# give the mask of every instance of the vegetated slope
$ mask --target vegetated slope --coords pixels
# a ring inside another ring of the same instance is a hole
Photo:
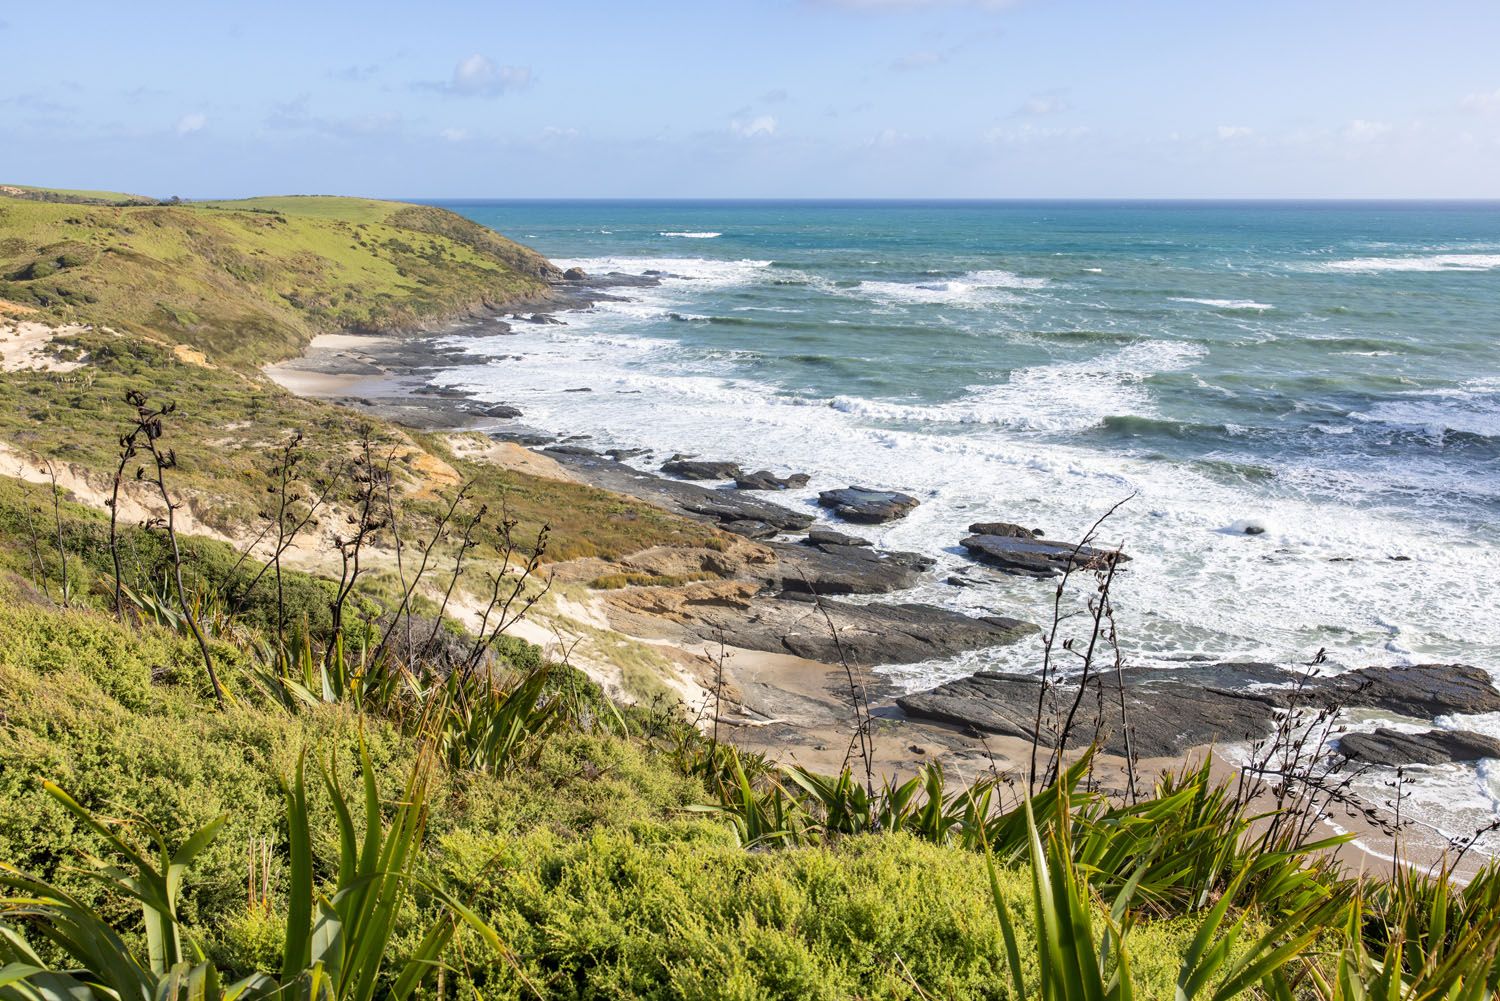
[[[223,364],[246,366],[296,355],[317,332],[345,329],[383,330],[443,319],[481,306],[543,296],[556,269],[539,254],[441,208],[355,198],[291,197],[191,204],[104,204],[110,193],[56,193],[0,185],[0,299],[39,309],[55,320],[101,323],[190,345]]]
[[[571,725],[547,740],[536,760],[501,775],[439,771],[417,875],[468,902],[513,950],[515,967],[471,937],[445,956],[450,996],[573,998],[1011,998],[983,860],[978,854],[895,835],[852,837],[818,849],[748,852],[725,824],[686,809],[710,799],[709,790],[674,764],[671,741]],[[114,897],[80,865],[81,855],[105,851],[98,838],[39,789],[42,779],[54,780],[91,810],[149,820],[177,841],[224,813],[228,823],[186,874],[180,911],[191,933],[228,979],[277,968],[288,877],[281,786],[303,752],[357,789],[358,735],[363,732],[384,799],[396,800],[417,753],[409,736],[385,719],[336,703],[289,713],[255,690],[244,655],[225,642],[213,643],[238,701],[218,712],[207,697],[192,640],[154,627],[132,628],[92,614],[27,606],[16,584],[0,580],[0,821],[0,860],[54,881],[100,907],[134,945],[142,940],[139,906]],[[1141,997],[1169,997],[1176,965],[1191,936],[1179,922],[1166,922],[1139,930],[1136,969]],[[314,854],[323,880],[338,843],[336,818],[314,781]],[[409,955],[434,904],[424,892],[402,909],[392,952]],[[1010,906],[1024,907],[1030,877],[1008,870],[999,877]],[[263,850],[269,863],[267,900],[245,869]]]

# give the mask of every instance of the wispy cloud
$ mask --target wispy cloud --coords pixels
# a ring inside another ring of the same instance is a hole
[[[773,115],[759,115],[748,118],[736,118],[731,120],[729,126],[731,132],[738,137],[747,139],[774,136],[779,123]]]
[[[506,93],[525,89],[533,83],[532,67],[515,65],[499,65],[483,54],[475,53],[457,61],[450,80],[442,82],[420,82],[414,85],[414,89],[435,91],[455,96],[472,97],[496,97]]]
[[[1061,91],[1050,91],[1033,95],[1021,104],[1012,115],[1019,117],[1038,117],[1062,113],[1071,110],[1072,106]]]
[[[1482,112],[1500,112],[1500,88],[1492,91],[1470,93],[1461,98],[1459,103],[1461,108],[1469,111]]]
[[[205,128],[208,123],[207,116],[200,112],[194,112],[183,115],[178,121],[175,128],[178,135],[187,135],[198,132]]]
[[[1344,131],[1344,137],[1352,141],[1366,143],[1376,141],[1389,135],[1393,130],[1393,126],[1385,122],[1356,119],[1347,126]]]
[[[381,70],[380,64],[370,63],[372,64],[350,65],[330,71],[329,76],[334,79],[351,82],[361,82],[369,79]]]
[[[1216,130],[1216,135],[1220,141],[1230,141],[1247,138],[1253,134],[1253,129],[1247,126],[1237,125],[1219,125]]]
[[[768,104],[786,102],[790,96],[787,90],[782,88],[776,88],[763,93],[760,98],[760,102]]]
[[[291,101],[274,104],[265,121],[266,127],[280,131],[301,131],[340,139],[387,134],[397,131],[402,124],[401,116],[390,111],[345,117],[315,115],[309,108],[309,95],[304,94]]]
[[[446,141],[456,143],[467,141],[470,137],[470,133],[466,129],[452,128],[445,128],[439,131],[439,136]]]

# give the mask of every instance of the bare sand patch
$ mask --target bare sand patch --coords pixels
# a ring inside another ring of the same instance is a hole
[[[56,338],[85,332],[94,328],[84,325],[71,325],[53,326],[33,321],[11,321],[0,323],[0,371],[12,372],[29,370],[34,371],[68,372],[82,367],[83,359],[67,360],[58,357],[51,347]]]

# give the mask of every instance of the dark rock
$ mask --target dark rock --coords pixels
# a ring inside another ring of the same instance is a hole
[[[767,539],[780,534],[780,530],[775,526],[759,520],[736,520],[721,523],[720,527],[726,531],[752,539]]]
[[[1261,535],[1266,533],[1265,527],[1257,524],[1246,524],[1243,529],[1243,534],[1253,536]]]
[[[965,538],[961,544],[973,556],[1009,572],[1049,578],[1061,573],[1071,564],[1075,567],[1100,565],[1115,554],[1107,551],[1026,537],[981,534]],[[1123,562],[1130,558],[1121,553],[1118,558]]]
[[[579,281],[587,279],[587,275],[583,269],[579,267],[572,267],[563,272],[563,279],[571,281]]]
[[[1141,757],[1175,756],[1194,746],[1264,737],[1278,704],[1277,699],[1249,686],[1266,682],[1293,680],[1290,674],[1268,665],[1207,665],[1165,670],[1135,669],[1125,672],[1126,708],[1130,719],[1132,752]],[[1030,740],[1035,729],[1040,680],[1036,676],[984,672],[920,693],[898,697],[897,703],[908,715]],[[1119,714],[1119,688],[1112,675],[1092,678],[1067,746],[1083,747],[1095,738],[1093,722],[1098,706],[1104,710],[1100,736],[1107,751],[1124,754],[1125,742]],[[1049,694],[1042,721],[1040,743],[1051,748],[1058,742],[1057,728],[1077,694],[1077,685],[1060,685]]]
[[[808,545],[861,546],[871,546],[872,544],[869,540],[839,532],[820,528],[814,528],[809,531],[803,542]]]
[[[564,444],[558,444],[547,447],[545,451],[555,456],[595,457],[600,454],[596,451],[585,446]]]
[[[545,325],[565,325],[563,321],[550,314],[544,313],[534,313],[524,317],[526,322]]]
[[[483,416],[495,418],[510,419],[518,418],[522,416],[522,411],[515,407],[507,405],[496,405],[485,408],[482,412]]]
[[[992,536],[1027,539],[1040,538],[1043,533],[1038,529],[1028,529],[1017,524],[1006,522],[980,522],[969,525],[968,531],[974,535],[983,536]]]
[[[1484,672],[1462,665],[1426,665],[1404,668],[1367,668],[1332,677],[1310,676],[1296,688],[1297,675],[1270,664],[1200,664],[1172,669],[1135,668],[1123,672],[1126,710],[1132,730],[1132,750],[1141,757],[1176,756],[1197,745],[1262,738],[1270,732],[1276,712],[1301,704],[1313,708],[1378,709],[1410,715],[1436,716],[1455,712],[1478,713],[1500,711],[1500,694]],[[907,714],[1031,740],[1040,684],[1035,676],[983,673],[896,699]],[[1106,750],[1123,754],[1125,744],[1119,711],[1120,687],[1112,673],[1092,678],[1081,705],[1088,707],[1088,721],[1070,735],[1069,746],[1082,746],[1093,739],[1093,706],[1104,706],[1102,736]],[[1077,695],[1077,685],[1063,682],[1049,696],[1049,702],[1065,711]],[[1045,710],[1040,742],[1055,747],[1058,710]]]
[[[1011,643],[1037,631],[1035,626],[1015,620],[973,618],[934,606],[919,604],[877,604],[851,605],[831,599],[820,602],[773,599],[754,603],[748,616],[742,611],[725,617],[725,641],[734,645],[775,652],[786,652],[826,663],[838,663],[841,649],[850,662],[865,665],[915,662]],[[839,642],[835,643],[819,604],[837,629]]]
[[[1411,764],[1434,765],[1455,762],[1470,762],[1490,758],[1500,758],[1500,740],[1481,734],[1468,731],[1432,730],[1421,733],[1405,733],[1386,728],[1380,728],[1370,733],[1347,733],[1338,740],[1339,749],[1352,759],[1362,763],[1397,767]]]
[[[736,487],[743,490],[783,490],[804,487],[811,479],[808,474],[795,473],[783,478],[777,477],[769,471],[763,470],[742,474],[735,477]]]
[[[734,479],[742,474],[741,467],[736,463],[721,461],[693,460],[684,457],[674,457],[662,465],[661,471],[673,476],[693,480],[723,480]]]
[[[1471,666],[1454,664],[1424,664],[1401,667],[1370,667],[1327,678],[1315,679],[1314,690],[1328,693],[1347,707],[1376,708],[1407,716],[1426,719],[1452,714],[1478,714],[1500,712],[1500,695],[1487,672]]]
[[[586,393],[593,392],[592,387],[578,387],[576,388],[569,388],[562,391],[567,393]]]
[[[487,434],[491,439],[496,441],[511,442],[529,447],[543,447],[555,443],[557,439],[553,436],[542,433],[529,431],[492,431]]]
[[[825,544],[818,546],[794,545],[773,545],[778,561],[763,571],[763,579],[774,589],[790,592],[829,595],[886,593],[915,586],[921,579],[921,571],[933,565],[931,559],[920,554],[880,552],[867,547]]]
[[[656,475],[601,456],[575,456],[549,449],[545,452],[560,460],[581,479],[597,487],[637,498],[674,512],[720,523],[739,521],[762,521],[782,531],[799,531],[807,529],[814,521],[813,515],[790,509],[739,491],[718,490]]]
[[[906,494],[893,491],[883,491],[855,486],[821,492],[817,500],[820,505],[831,508],[840,516],[851,521],[866,523],[883,523],[902,518],[920,503],[917,499]]]
[[[604,453],[610,457],[618,461],[623,459],[635,457],[646,454],[649,450],[641,448],[611,448]]]

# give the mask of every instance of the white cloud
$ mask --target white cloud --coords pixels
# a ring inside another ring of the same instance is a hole
[[[526,66],[498,65],[482,54],[475,53],[459,61],[454,68],[451,82],[447,88],[451,93],[468,96],[495,96],[510,91],[524,89],[532,83],[532,70]]]
[[[440,137],[449,142],[462,142],[470,139],[470,134],[466,129],[452,128],[444,128],[439,133]]]
[[[1345,138],[1355,142],[1371,142],[1382,138],[1392,132],[1394,126],[1384,122],[1356,119],[1350,123],[1344,131]]]
[[[892,128],[887,128],[882,130],[871,140],[869,145],[876,148],[893,148],[908,143],[913,139],[911,135]]]
[[[1040,142],[1070,141],[1079,139],[1089,135],[1091,130],[1086,126],[1060,127],[1040,127],[1027,122],[1019,128],[996,127],[989,130],[983,134],[983,138],[990,143],[1008,145],[1024,145]]]
[[[1230,141],[1249,137],[1253,134],[1253,130],[1249,127],[1245,126],[1237,126],[1221,125],[1217,127],[1216,133],[1219,139],[1225,141]]]
[[[1035,95],[1024,102],[1014,113],[1019,116],[1041,116],[1061,113],[1072,109],[1071,105],[1061,94],[1053,92]]]
[[[1500,111],[1500,89],[1488,92],[1477,92],[1468,94],[1459,100],[1460,106],[1466,110],[1480,112],[1495,112]]]
[[[180,135],[186,135],[200,131],[207,125],[208,120],[205,114],[198,112],[182,115],[176,125],[176,132]]]
[[[769,115],[761,115],[745,119],[738,118],[731,120],[729,128],[732,133],[742,138],[769,137],[775,134],[778,123],[776,117]]]
[[[550,125],[543,128],[541,135],[544,140],[551,140],[556,141],[571,140],[577,138],[580,134],[578,129],[569,127],[559,127]]]

